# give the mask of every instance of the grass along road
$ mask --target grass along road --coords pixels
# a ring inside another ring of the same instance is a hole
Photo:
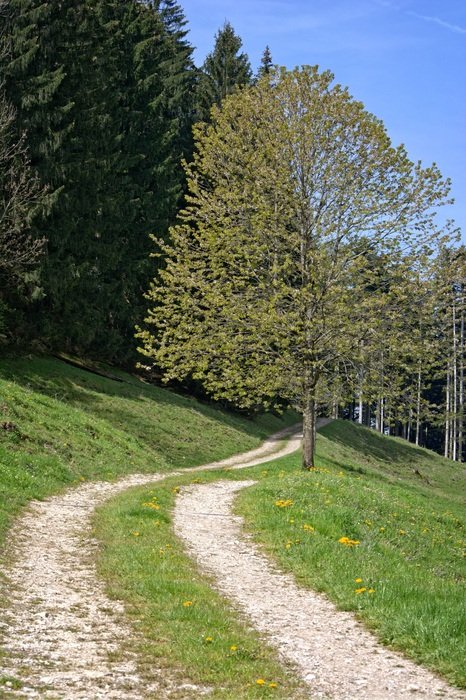
[[[318,437],[318,468],[310,473],[302,473],[298,454],[241,472],[223,471],[197,474],[196,483],[249,478],[259,483],[240,494],[237,511],[246,517],[247,529],[285,571],[291,571],[301,586],[325,593],[340,609],[355,613],[386,644],[443,675],[452,682],[464,686],[464,561],[461,546],[464,542],[464,521],[461,501],[465,474],[460,466],[399,440],[384,438],[371,431],[339,421],[322,428]],[[113,596],[124,600],[129,610],[133,609],[149,660],[152,654],[169,656],[188,671],[194,682],[216,683],[218,698],[255,697],[267,693],[290,698],[286,676],[270,673],[262,662],[255,673],[243,665],[242,656],[230,656],[230,646],[250,651],[250,642],[230,627],[231,607],[208,587],[186,558],[173,535],[171,515],[178,490],[194,481],[191,474],[165,480],[152,489],[136,489],[110,501],[100,510],[96,523],[98,537],[103,543],[99,566]],[[278,683],[278,688],[254,687],[257,679]],[[333,650],[338,663],[346,667],[337,641]],[[187,609],[181,607],[184,600],[198,601]],[[345,537],[360,544],[347,544],[338,541]],[[260,662],[261,645],[254,652]],[[361,650],[355,637],[354,650]]]
[[[7,548],[14,563],[6,569],[2,595],[8,603],[3,615],[4,655],[0,664],[0,682],[6,696],[82,699],[144,697],[172,698],[197,697],[203,693],[203,686],[187,682],[174,666],[168,669],[172,660],[167,658],[163,670],[152,662],[149,677],[139,672],[137,648],[138,639],[125,618],[123,605],[110,602],[95,574],[96,542],[91,533],[91,518],[96,507],[110,497],[137,484],[163,480],[164,475],[134,475],[113,483],[99,482],[85,484],[41,502],[35,502],[16,522]],[[273,445],[277,454],[286,454],[297,447],[297,439],[284,444],[282,432],[264,443],[263,449],[244,454],[243,461],[247,465],[253,458],[260,461],[262,453],[270,456]],[[237,456],[223,462],[205,465],[201,469],[235,465],[239,469],[241,462]],[[138,533],[130,533],[134,540]]]
[[[165,472],[218,460],[257,447],[266,436],[296,421],[298,416],[290,414],[281,419],[269,414],[253,420],[205,405],[193,399],[150,385],[131,375],[112,370],[122,381],[115,381],[69,365],[56,358],[31,358],[0,360],[0,553],[8,525],[30,499],[40,499],[69,487],[93,480],[113,480],[126,474]]]

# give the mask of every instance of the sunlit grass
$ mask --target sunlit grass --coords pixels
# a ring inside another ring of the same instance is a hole
[[[400,650],[459,685],[464,685],[465,622],[464,599],[464,518],[456,497],[462,482],[461,467],[429,453],[383,438],[384,453],[374,454],[380,447],[379,436],[341,422],[323,428],[318,438],[317,470],[301,472],[299,455],[293,455],[248,470],[201,473],[168,480],[155,488],[133,490],[107,504],[99,513],[97,531],[103,545],[99,569],[116,596],[125,600],[130,609],[136,610],[139,628],[152,645],[146,653],[174,659],[194,681],[215,685],[214,698],[254,697],[265,686],[254,687],[254,676],[279,685],[266,691],[277,697],[291,697],[293,685],[267,650],[262,649],[243,625],[237,626],[235,615],[199,574],[174,537],[171,528],[171,510],[178,486],[186,483],[219,479],[258,479],[258,484],[240,493],[236,508],[246,519],[246,526],[283,569],[293,572],[300,584],[325,593],[342,609],[354,611],[378,636],[382,642]],[[419,484],[412,470],[413,465],[422,472],[429,470],[430,485],[424,480]],[[227,650],[232,646],[256,651],[230,657]],[[408,464],[404,480],[401,458]],[[143,505],[152,502],[161,508]],[[394,444],[394,460],[389,458]]]
[[[414,485],[410,474],[404,484],[400,476],[395,480],[388,462],[379,461],[376,469],[365,460],[364,473],[358,473],[357,453],[348,445],[337,455],[337,442],[331,437],[358,428],[341,423],[322,430],[330,437],[319,436],[317,468],[308,473],[299,471],[299,459],[295,456],[286,458],[270,469],[268,477],[240,494],[237,507],[255,536],[286,570],[293,572],[300,583],[327,594],[340,608],[356,612],[384,643],[405,652],[418,661],[440,672],[456,684],[465,685],[465,569],[464,554],[466,543],[464,516],[461,506],[451,496],[449,484],[444,494],[440,485],[446,474],[438,477],[435,489],[426,484]],[[451,471],[460,479],[461,467],[429,455],[430,467]],[[385,439],[385,456],[388,461],[393,441]],[[419,466],[423,464],[421,453],[417,457]],[[287,507],[276,505],[287,502]]]
[[[239,621],[237,613],[210,587],[210,581],[198,573],[192,562],[184,553],[172,531],[171,512],[179,486],[193,480],[206,481],[218,478],[218,473],[194,475],[168,479],[155,487],[133,489],[114,499],[101,508],[95,520],[96,534],[103,545],[99,562],[99,571],[106,581],[109,594],[125,600],[129,614],[136,618],[135,626],[144,640],[137,645],[142,671],[152,664],[170,665],[172,673],[178,671],[179,679],[211,688],[208,697],[218,699],[279,698],[285,700],[309,696],[300,692],[298,682],[278,663],[275,653],[246,625]]]
[[[282,419],[269,415],[253,420],[208,406],[188,397],[180,396],[171,391],[151,386],[128,374],[118,373],[122,381],[118,382],[49,358],[26,358],[0,361],[0,546],[11,519],[29,499],[44,497],[61,489],[87,480],[110,479],[129,473],[151,473],[190,466],[224,458],[232,454],[257,447],[266,435],[295,420],[295,415]]]

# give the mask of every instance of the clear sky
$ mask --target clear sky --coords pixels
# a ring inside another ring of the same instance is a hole
[[[197,65],[201,65],[205,56],[212,48],[216,31],[228,20],[242,39],[244,49],[256,71],[265,45],[269,45],[274,63],[291,68],[305,63],[333,71],[337,82],[347,86],[354,97],[363,102],[367,109],[383,120],[394,144],[404,143],[411,158],[427,165],[436,162],[444,176],[452,179],[452,193],[456,201],[448,213],[462,229],[462,239],[466,242],[466,0],[179,0],[188,21],[190,43],[195,47],[194,57]]]

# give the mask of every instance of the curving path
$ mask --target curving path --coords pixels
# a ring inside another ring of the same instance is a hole
[[[136,657],[123,642],[135,636],[124,615],[123,605],[106,597],[103,583],[97,576],[94,562],[97,543],[92,536],[91,521],[94,510],[107,499],[130,487],[154,482],[166,478],[169,473],[150,475],[133,475],[113,483],[103,482],[88,483],[43,501],[32,502],[12,528],[7,546],[8,565],[0,581],[0,640],[6,655],[0,657],[0,678],[11,677],[7,684],[0,686],[0,697],[10,697],[82,700],[139,700],[148,696],[154,698],[195,698],[203,693],[203,689],[189,685],[184,687],[177,678],[167,678],[167,673],[154,671],[150,682],[138,675]],[[227,467],[242,468],[288,454],[299,448],[300,438],[295,427],[274,434],[257,449],[219,462],[171,473],[175,474]],[[20,689],[16,689],[14,679],[20,679],[25,685]]]
[[[300,677],[311,687],[311,698],[331,698],[335,700],[403,700],[444,698],[455,699],[466,698],[466,693],[449,686],[435,675],[382,646],[350,613],[338,611],[324,596],[298,587],[292,576],[279,571],[242,530],[242,519],[232,514],[232,505],[236,492],[256,482],[223,480],[212,484],[192,485],[181,490],[174,513],[175,532],[186,544],[188,552],[203,570],[214,576],[218,590],[234,604],[279,651],[281,658],[295,666]]]
[[[7,655],[0,657],[0,676],[21,679],[24,687],[4,686],[2,697],[83,700],[130,700],[208,697],[209,689],[186,684],[174,675],[168,678],[166,670],[153,669],[149,679],[138,674],[137,659],[125,641],[136,637],[126,618],[122,604],[109,600],[95,570],[94,557],[98,544],[92,537],[91,521],[95,508],[109,498],[130,487],[166,479],[166,474],[134,475],[113,483],[89,483],[41,502],[33,502],[12,528],[7,550],[10,563],[0,584],[0,634]],[[310,697],[365,700],[444,697],[452,700],[466,697],[429,673],[379,646],[348,613],[337,612],[323,597],[298,589],[291,578],[278,572],[248,539],[241,535],[240,522],[229,510],[236,490],[251,483],[224,481],[209,486],[191,487],[182,492],[175,511],[176,529],[202,567],[215,575],[220,590],[233,600],[294,666],[311,687]],[[289,429],[272,436],[259,449],[223,461],[170,473],[175,474],[227,467],[238,469],[258,464],[297,450],[301,439],[297,432],[284,444]],[[201,516],[198,511],[220,514],[225,517]]]

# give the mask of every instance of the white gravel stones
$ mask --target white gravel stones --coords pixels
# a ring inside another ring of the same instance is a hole
[[[431,700],[435,697],[454,699],[466,698],[466,694],[449,686],[435,675],[381,646],[375,639],[350,613],[338,611],[324,596],[298,587],[292,577],[279,571],[241,529],[241,518],[232,515],[232,502],[237,491],[254,483],[250,481],[235,482],[224,480],[213,484],[195,485],[183,488],[177,500],[174,516],[175,533],[186,542],[188,553],[196,560],[201,569],[214,576],[218,590],[229,599],[278,650],[282,658],[293,665],[302,679],[310,686],[312,698],[333,698],[337,700],[406,700],[416,698]]]
[[[154,698],[194,698],[204,694],[205,689],[189,685],[183,688],[155,668],[151,682],[139,678],[136,655],[122,648],[122,640],[134,638],[135,634],[125,617],[123,605],[106,597],[103,583],[97,576],[94,560],[97,544],[91,533],[91,518],[96,508],[109,498],[131,487],[161,480],[170,474],[131,475],[115,483],[101,482],[88,483],[41,502],[32,502],[12,528],[7,546],[7,558],[13,562],[6,567],[0,580],[0,637],[5,656],[0,657],[0,677],[19,679],[25,684],[18,690],[12,680],[0,687],[0,692],[10,697],[82,700],[140,700],[147,696]],[[299,436],[295,435],[284,445],[284,438],[290,436],[290,429],[286,429],[272,436],[257,449],[222,461],[183,471],[194,471],[227,467],[240,468],[295,451],[299,446]]]

